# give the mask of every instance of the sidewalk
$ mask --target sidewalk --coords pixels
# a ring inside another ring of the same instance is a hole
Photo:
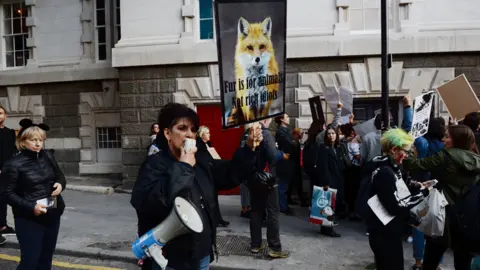
[[[219,228],[218,246],[221,255],[218,262],[213,263],[211,269],[316,269],[345,269],[360,270],[373,261],[372,256],[362,223],[353,223],[343,222],[336,228],[343,237],[336,239],[326,238],[318,233],[318,228],[307,221],[308,209],[304,208],[296,208],[296,217],[280,216],[281,238],[284,249],[292,252],[290,259],[270,260],[265,257],[254,257],[248,253],[249,243],[249,229],[248,220],[239,217],[240,206],[240,196],[221,196],[219,200],[224,218],[232,223],[228,228]],[[135,262],[130,246],[136,237],[136,215],[129,202],[130,194],[117,194],[107,195],[66,190],[63,194],[67,207],[63,216],[56,254],[62,254],[83,257],[88,257]],[[405,250],[406,266],[410,267],[413,262],[411,258],[412,250],[410,245],[405,242]],[[446,255],[446,265],[442,266],[442,270],[453,269],[451,254]],[[18,246],[15,236],[8,236],[8,246]],[[14,225],[13,218],[10,211],[8,218],[10,225]],[[238,256],[242,253],[246,256]]]

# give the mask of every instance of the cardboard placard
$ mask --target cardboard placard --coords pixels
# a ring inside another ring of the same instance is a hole
[[[465,115],[472,112],[480,112],[480,103],[477,97],[470,84],[466,78],[464,74],[463,74],[450,81],[438,87],[437,91],[439,95],[443,101],[447,110],[451,117],[457,121],[460,121],[464,119]]]

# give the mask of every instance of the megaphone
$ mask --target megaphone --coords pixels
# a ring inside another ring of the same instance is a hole
[[[153,258],[158,265],[163,269],[166,268],[168,261],[163,255],[162,248],[171,240],[181,235],[193,232],[196,233],[201,233],[203,230],[203,222],[201,217],[195,206],[185,199],[181,197],[176,197],[174,200],[174,204],[167,218],[162,222],[135,241],[132,246],[132,250],[135,256],[139,259],[144,259],[148,257]]]

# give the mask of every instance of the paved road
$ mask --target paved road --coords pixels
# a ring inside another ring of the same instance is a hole
[[[86,258],[79,258],[67,256],[54,256],[53,269],[57,270],[78,269],[101,270],[140,270],[139,267],[131,263],[120,262],[99,260],[92,259]],[[18,264],[19,259],[19,251],[15,249],[9,248],[0,248],[0,269],[15,269]]]

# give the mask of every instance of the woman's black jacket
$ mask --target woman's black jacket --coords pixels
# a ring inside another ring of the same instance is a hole
[[[57,207],[53,209],[49,209],[45,215],[35,216],[34,211],[37,200],[43,199],[51,196],[53,189],[53,185],[57,182],[61,184],[64,191],[66,187],[66,181],[64,176],[57,164],[52,153],[46,150],[42,150],[38,152],[27,150],[23,150],[6,162],[3,167],[0,182],[2,193],[2,197],[6,199],[8,204],[12,206],[13,213],[16,218],[23,218],[32,219],[41,222],[47,222],[53,220],[57,220],[64,210],[65,204],[61,195],[57,196]]]
[[[200,259],[210,255],[213,261],[212,246],[216,253],[216,230],[218,219],[214,210],[217,206],[214,199],[218,190],[228,190],[239,185],[242,179],[246,179],[246,174],[251,175],[255,169],[257,152],[251,151],[247,146],[239,148],[231,161],[219,160],[213,160],[208,151],[196,151],[196,165],[193,167],[186,163],[177,161],[168,149],[162,149],[157,153],[148,157],[141,167],[132,193],[131,204],[136,210],[139,221],[139,236],[144,234],[159,224],[169,215],[174,198],[178,196],[186,197],[200,210],[204,224],[204,231],[199,234],[188,234],[180,236],[170,241],[164,248],[166,257],[169,261],[169,266],[177,270],[198,269]]]

